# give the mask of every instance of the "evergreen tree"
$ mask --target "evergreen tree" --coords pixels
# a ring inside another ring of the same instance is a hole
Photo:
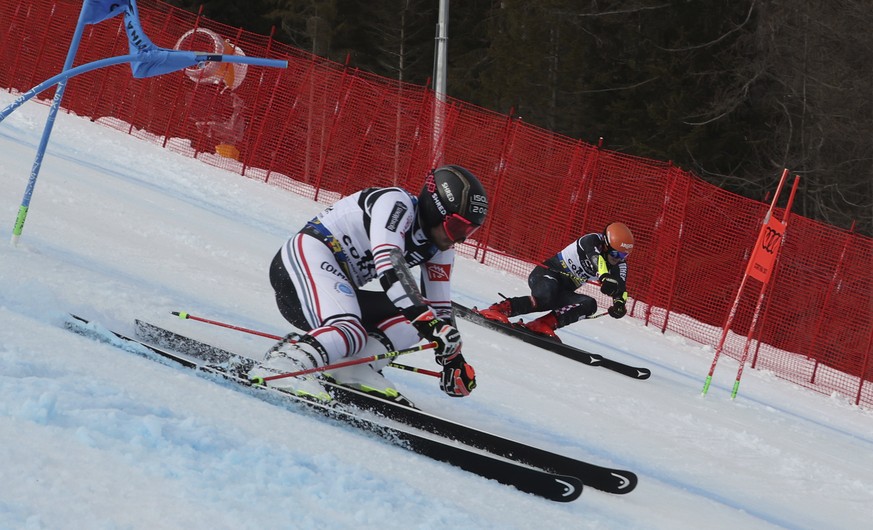
[[[164,0],[169,4],[196,14],[203,6],[203,16],[212,20],[234,27],[238,27],[257,34],[269,35],[274,22],[263,16],[269,9],[269,0],[249,0],[242,2],[235,0]]]
[[[336,55],[331,57],[332,40],[335,34],[337,11],[336,0],[266,0],[267,4],[273,8],[264,14],[264,18],[276,21],[279,30],[276,35],[276,39],[316,55],[337,59]]]
[[[873,19],[867,0],[739,0],[689,0],[670,2],[651,0],[467,0],[450,4],[447,94],[501,113],[513,112],[529,123],[590,142],[604,136],[608,148],[660,160],[670,160],[723,188],[761,201],[772,190],[783,166],[802,175],[805,192],[799,195],[796,208],[801,214],[845,227],[858,220],[858,232],[873,234],[873,121],[873,69],[873,39],[868,31]],[[424,85],[432,76],[438,2],[422,0],[251,0],[245,3],[228,0],[170,0],[171,4],[196,12],[202,3],[206,17],[264,35],[277,26],[276,39],[321,56],[393,79]]]
[[[341,15],[335,46],[350,55],[352,65],[366,71],[402,81],[425,85],[432,69],[433,29],[436,19],[436,8],[430,0],[387,0],[365,3],[348,0],[342,0],[344,8],[339,10]]]

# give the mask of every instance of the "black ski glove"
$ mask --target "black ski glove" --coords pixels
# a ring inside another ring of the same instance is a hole
[[[612,306],[606,311],[610,316],[614,318],[619,319],[626,315],[627,312],[626,307],[624,300],[620,299],[615,299]]]
[[[462,354],[458,353],[447,362],[444,366],[440,384],[440,388],[448,395],[454,397],[466,397],[476,386],[475,372],[471,364],[466,363]]]
[[[600,291],[608,296],[614,296],[619,293],[619,279],[608,273],[600,275],[599,280],[601,283]]]

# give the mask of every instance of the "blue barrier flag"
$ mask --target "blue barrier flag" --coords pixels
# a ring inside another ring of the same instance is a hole
[[[145,51],[140,51],[136,60],[131,61],[132,74],[134,78],[142,78],[160,75],[176,71],[196,65],[201,61],[202,54],[199,55],[193,52],[169,50],[156,47]]]
[[[207,58],[203,53],[170,50],[158,47],[148,38],[141,27],[136,0],[84,0],[82,11],[83,20],[87,24],[96,24],[124,12],[124,26],[128,37],[130,54],[135,55],[136,59],[130,61],[133,77],[138,78],[145,78],[169,73],[200,64]],[[221,55],[209,56],[213,60],[221,61]]]
[[[84,23],[89,24],[96,24],[122,13],[126,10],[128,2],[125,0],[84,0],[82,11],[82,15]]]
[[[135,0],[127,0],[128,8],[125,12],[125,29],[127,33],[131,55],[137,55],[137,59],[130,61],[133,78],[142,78],[155,76],[172,72],[196,65],[199,61],[195,53],[170,50],[158,47],[147,37],[141,26]]]

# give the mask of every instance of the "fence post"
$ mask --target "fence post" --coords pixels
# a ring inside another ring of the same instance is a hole
[[[430,118],[431,142],[429,146],[430,150],[428,154],[429,163],[426,170],[439,167],[443,165],[445,150],[447,139],[453,131],[455,123],[460,114],[458,105],[443,95],[439,95],[436,91],[431,91],[432,94],[430,103],[433,105]],[[435,130],[438,134],[433,134]]]
[[[249,154],[242,156],[242,161],[241,175],[245,176],[251,159],[260,147],[264,126],[266,122],[266,112],[261,114],[261,122],[254,140],[249,150]],[[253,108],[257,110],[260,106],[261,97],[264,87],[264,80],[265,74],[261,71],[255,94]],[[269,101],[265,108],[267,112],[273,108],[273,98],[278,90],[279,80],[283,77],[281,72],[276,75],[276,81],[274,84],[269,96]],[[275,26],[271,26],[271,29],[264,54],[265,57],[269,57],[272,48],[275,31]],[[251,117],[254,118],[254,112]]]
[[[810,383],[814,384],[820,362],[816,351],[824,320],[825,320],[825,310],[830,304],[830,300],[838,282],[845,261],[847,250],[855,228],[855,222],[853,221],[850,230],[847,234],[838,260],[834,272],[832,276],[820,310],[818,316],[810,347],[806,355],[815,359],[814,364],[814,368],[810,377]]]
[[[52,29],[52,21],[57,10],[56,2],[52,7],[50,16],[45,26],[45,31],[42,35],[39,41],[37,56],[33,63],[33,68],[28,82],[28,86],[34,86],[37,84],[36,77],[39,65],[43,64],[42,58],[45,48],[45,43]],[[78,44],[83,32],[82,24],[76,28],[78,31],[78,35],[74,35],[72,42],[76,45],[75,49],[70,50],[73,56],[68,58],[68,65],[67,69],[72,66],[75,54],[78,50]],[[63,85],[59,84],[54,90],[63,92],[63,88],[66,84],[65,82]]]
[[[0,50],[6,50],[8,45],[7,41],[12,33],[11,28],[15,27],[24,2],[20,2],[16,7],[7,30],[3,32],[0,32]],[[7,88],[7,92],[11,93],[13,88],[13,82],[22,53],[15,53],[14,55],[15,59],[9,72],[9,80]],[[18,24],[22,27],[27,27],[27,24]]]
[[[871,354],[871,350],[873,350],[873,323],[872,321],[870,327],[871,331],[868,337],[866,350],[860,373],[859,384],[855,402],[856,406],[860,404],[863,386],[866,380],[868,367],[870,366],[869,361]]]
[[[679,170],[671,161],[667,171],[668,186],[663,205],[661,220],[658,227],[666,227],[665,219],[667,218],[671,204],[676,203],[681,210],[682,226],[687,222],[687,215],[688,195],[690,187],[686,184],[683,188],[685,192],[681,198],[676,197],[677,193],[675,189],[679,183],[689,183],[687,175],[683,173],[679,174]],[[675,289],[679,268],[677,264],[679,260],[679,256],[683,255],[681,251],[682,244],[681,235],[684,231],[680,230],[676,235],[676,242],[677,248],[675,252],[668,252],[670,256],[670,262],[660,259],[654,259],[656,271],[666,268],[669,278],[667,289],[667,298],[664,308],[665,313],[661,329],[661,334],[666,331],[672,309],[672,304],[675,298]],[[651,299],[646,308],[645,325],[649,323],[652,310]],[[660,247],[655,254],[660,257],[665,254]],[[652,282],[659,281],[657,274],[652,274]],[[669,235],[661,232],[662,238]]]
[[[587,183],[588,181],[587,193],[585,193],[585,203],[583,208],[580,208],[583,213],[582,218],[577,224],[583,227],[589,226],[587,220],[590,216],[591,192],[590,194],[591,187],[598,176],[601,166],[600,162],[602,157],[601,152],[604,140],[603,137],[599,137],[596,147],[596,155],[593,160],[590,169],[591,173],[586,177]]]
[[[424,142],[425,135],[423,133],[425,124],[428,123],[429,111],[433,109],[433,105],[430,101],[432,91],[425,87],[422,94],[415,131],[408,159],[407,167],[403,172],[401,181],[397,182],[398,185],[415,190],[416,188],[409,185],[412,179],[419,171],[426,172],[429,168],[425,167],[421,168],[422,163],[418,159],[421,146]],[[429,144],[423,152],[428,153],[425,157],[425,162],[429,165],[429,154],[431,151]],[[427,138],[431,138],[428,134]]]
[[[332,142],[339,126],[342,116],[357,80],[357,75],[350,75],[348,65],[343,70],[340,86],[335,105],[333,115],[333,119],[331,123],[326,141],[321,146],[319,160],[314,182],[315,192],[314,200],[317,202],[322,188],[321,184],[327,159],[330,153]]]
[[[279,148],[283,143],[289,127],[293,121],[301,100],[302,95],[298,92],[291,107],[289,114],[282,121],[282,127],[281,132],[277,140],[277,147],[271,150],[271,156],[264,179],[265,183],[269,182],[270,177],[276,165],[276,159],[280,152]],[[299,87],[311,86],[310,80],[313,76],[316,67],[314,58],[309,63],[307,71]],[[308,167],[308,159],[304,161],[305,168]],[[308,170],[304,168],[304,176],[308,175]],[[286,171],[289,177],[293,177],[290,172]],[[304,134],[309,135],[309,127]],[[307,158],[309,148],[307,145]],[[277,87],[279,79],[277,77]],[[312,109],[307,109],[310,113]],[[306,141],[309,141],[307,137]]]
[[[355,180],[351,183],[357,187],[359,178],[356,173],[359,166],[360,160],[368,139],[373,130],[374,123],[378,117],[378,113],[371,113],[371,117],[368,121],[366,131],[363,135],[356,137],[357,144],[353,150],[351,158],[347,164],[343,164],[345,174],[342,179],[341,192],[345,196],[355,191],[348,186],[348,182],[351,177]],[[381,95],[382,102],[388,99],[386,93],[388,89],[386,86]],[[394,164],[396,168],[396,155]],[[397,180],[395,175],[394,180]]]
[[[393,148],[392,165],[392,186],[397,186],[400,172],[401,145],[401,141],[403,126],[403,113],[402,111],[404,99],[404,87],[402,81],[397,80],[397,88],[394,92],[394,94],[389,93],[387,87],[384,100],[389,101],[392,95],[395,97],[394,101],[394,123],[392,143]]]
[[[512,108],[505,121],[505,132],[501,150],[498,157],[497,170],[495,176],[496,183],[495,190],[492,197],[489,197],[489,210],[488,215],[493,221],[495,213],[495,206],[499,207],[501,202],[500,198],[507,169],[509,165],[511,158],[512,147],[514,143],[517,121],[513,116],[514,110]],[[484,263],[486,258],[488,245],[490,238],[491,229],[494,223],[490,222],[485,230],[482,239],[477,241],[476,249],[474,253],[474,259],[478,259],[480,263]],[[479,256],[480,249],[482,253],[480,258]]]
[[[245,161],[243,165],[242,173],[244,176],[247,171],[249,160],[260,150],[267,121],[268,113],[265,112],[261,117],[261,122],[251,148],[252,157],[244,157]],[[289,123],[293,117],[293,113],[296,109],[299,98],[299,94],[294,97],[290,107],[289,114],[283,121],[281,131],[277,138],[277,147],[282,143]],[[274,101],[276,94],[279,90],[279,85],[282,78],[282,74],[278,74],[273,85],[272,89],[266,88],[271,91],[269,97],[266,109],[274,109]],[[267,166],[264,181],[268,181],[269,177],[274,165],[278,148],[273,148],[270,158],[270,162]],[[264,88],[262,83],[257,90],[259,94]]]
[[[568,183],[575,182],[576,186],[571,195],[570,205],[581,201],[587,198],[592,180],[590,176],[596,167],[600,157],[600,151],[599,146],[589,150],[583,141],[579,140],[574,147],[571,162],[567,176]],[[568,241],[576,239],[580,236],[571,232],[576,225],[580,212],[584,212],[587,208],[574,208],[567,216],[563,228],[563,232],[557,239],[561,241]],[[575,169],[581,166],[581,169]]]

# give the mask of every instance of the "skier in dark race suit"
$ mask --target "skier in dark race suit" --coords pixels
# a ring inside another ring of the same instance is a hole
[[[528,279],[531,295],[506,299],[478,312],[487,318],[507,323],[510,317],[536,312],[549,311],[545,315],[524,324],[528,330],[557,339],[555,330],[592,315],[597,311],[597,302],[593,297],[574,292],[588,280],[600,280],[601,291],[612,298],[612,304],[608,309],[608,314],[614,318],[622,318],[626,313],[625,304],[628,296],[626,291],[627,267],[626,261],[634,246],[634,238],[629,228],[623,223],[613,222],[601,233],[589,233],[568,245],[531,272]]]

